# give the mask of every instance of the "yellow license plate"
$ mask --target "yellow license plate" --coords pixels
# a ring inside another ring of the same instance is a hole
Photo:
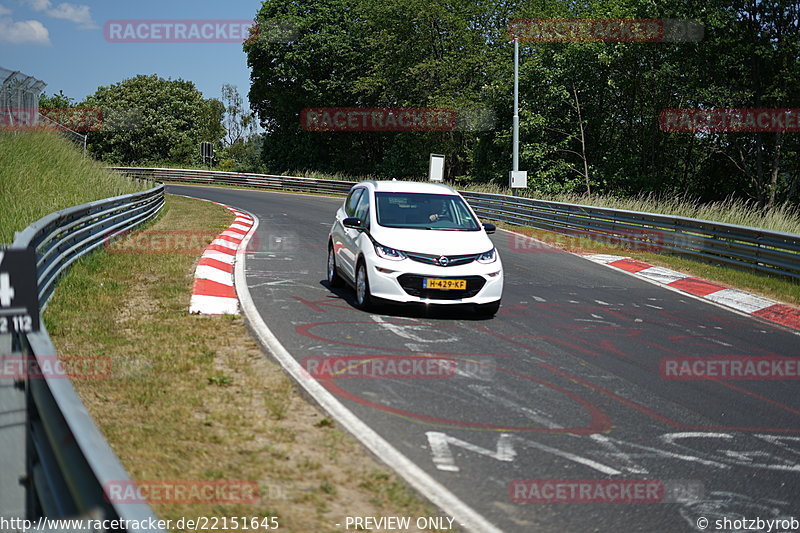
[[[423,283],[423,288],[430,289],[455,290],[465,290],[467,284],[466,280],[460,279],[448,279],[428,278],[424,278]]]

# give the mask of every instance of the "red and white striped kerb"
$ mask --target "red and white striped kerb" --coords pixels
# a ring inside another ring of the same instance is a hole
[[[763,319],[772,322],[794,329],[800,330],[800,309],[763,297],[744,291],[730,288],[666,268],[651,265],[631,258],[601,254],[584,255],[584,257],[598,263],[604,264],[665,285]]]
[[[237,250],[242,241],[253,225],[253,218],[249,215],[223,204],[219,204],[230,210],[236,217],[233,223],[224,231],[214,239],[202,254],[195,272],[195,280],[189,310],[192,314],[239,314],[238,302],[234,286],[234,264]]]

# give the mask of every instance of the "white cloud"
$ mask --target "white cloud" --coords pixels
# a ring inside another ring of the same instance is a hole
[[[90,13],[90,9],[88,5],[78,5],[66,2],[60,3],[54,7],[51,0],[26,0],[28,5],[34,10],[39,12],[43,12],[51,17],[69,21],[79,25],[80,29],[93,29],[98,27],[94,22]]]
[[[9,14],[13,11],[0,3],[0,16]]]
[[[50,45],[49,33],[46,27],[40,22],[35,20],[15,21],[3,15],[0,19],[0,41],[16,44]]]
[[[26,3],[33,9],[37,11],[43,11],[51,6],[50,0],[27,0]]]
[[[54,8],[49,9],[45,12],[51,17],[70,21],[78,24],[80,28],[87,29],[98,28],[92,19],[88,5],[78,5],[67,3],[62,3]]]
[[[52,6],[50,0],[28,0],[28,4],[34,9],[38,11],[43,11]]]

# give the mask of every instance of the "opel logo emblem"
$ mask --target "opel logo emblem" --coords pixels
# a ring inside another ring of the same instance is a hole
[[[440,256],[437,261],[440,266],[446,266],[449,264],[449,260],[448,257],[444,256]]]

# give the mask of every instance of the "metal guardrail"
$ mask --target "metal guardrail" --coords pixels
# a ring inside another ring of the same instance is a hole
[[[142,523],[142,532],[146,529],[147,520],[155,517],[148,505],[108,502],[103,486],[110,482],[129,482],[129,477],[98,429],[68,379],[46,377],[25,379],[23,383],[27,412],[26,420],[27,474],[22,476],[26,483],[26,513],[28,519],[78,517],[113,520],[122,519]],[[74,261],[103,244],[110,235],[129,230],[154,217],[164,205],[164,185],[159,185],[150,190],[89,203],[52,213],[35,222],[16,235],[10,249],[29,248],[36,249],[39,308],[44,309],[53,292],[57,280]],[[39,366],[53,361],[56,351],[42,322],[40,332],[12,336],[12,350],[31,358],[31,364]],[[28,375],[42,375],[35,366]]]
[[[585,234],[606,242],[616,243],[643,251],[663,251],[682,254],[739,267],[800,279],[800,235],[777,232],[762,229],[691,218],[546,201],[492,194],[461,191],[463,195],[482,217],[569,234]]]
[[[705,220],[650,213],[621,210],[470,191],[459,191],[482,218],[538,228],[569,235],[584,235],[623,248],[638,250],[671,252],[722,263],[734,267],[749,269],[800,279],[800,235],[791,234]],[[180,169],[114,167],[126,175],[160,181],[229,185],[276,190],[333,194],[346,194],[355,182],[271,175]]]
[[[296,177],[290,176],[240,173],[204,170],[196,170],[156,168],[122,167],[108,167],[129,177],[158,181],[197,183],[211,185],[218,185],[241,186],[251,188],[340,195],[345,195],[355,182]]]

